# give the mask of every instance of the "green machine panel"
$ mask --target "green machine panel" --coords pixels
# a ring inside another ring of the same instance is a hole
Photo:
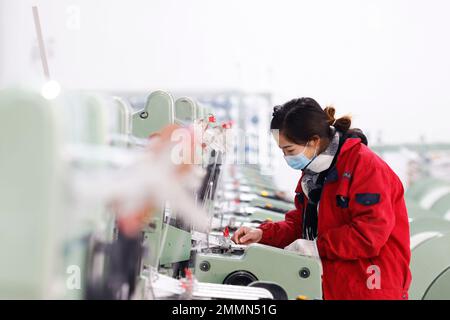
[[[429,192],[436,188],[441,187],[449,186],[450,182],[448,182],[434,178],[429,178],[421,180],[420,180],[412,185],[406,190],[405,196],[408,200],[421,201],[419,200]]]
[[[434,281],[427,290],[424,297],[425,300],[450,300],[450,265],[446,270],[441,273]]]
[[[197,113],[196,110],[196,103],[191,99],[187,97],[183,97],[178,99],[177,99],[175,103],[175,122],[182,125],[189,125],[193,123],[196,118]]]
[[[289,299],[294,299],[300,295],[306,296],[310,299],[322,299],[321,282],[321,265],[316,259],[299,255],[285,250],[260,244],[251,244],[246,248],[242,254],[228,254],[200,253],[196,255],[195,264],[195,276],[200,282],[219,283],[231,283],[226,281],[238,273],[245,274],[253,280],[273,282],[281,286],[287,293]]]
[[[431,210],[441,217],[450,220],[450,194],[445,195],[435,202],[431,208]]]
[[[249,217],[250,219],[255,220],[266,221],[264,220],[269,219],[273,222],[282,221],[284,221],[285,215],[280,213],[274,212],[269,210],[261,209],[256,209]]]
[[[141,138],[146,138],[150,135],[162,129],[169,124],[174,123],[174,102],[172,97],[169,93],[162,91],[156,91],[151,93],[146,102],[144,109],[134,114],[132,118],[132,131],[134,136]]]
[[[417,235],[420,235],[421,233],[430,232],[450,233],[450,221],[442,220],[444,219],[434,216],[428,216],[426,217],[421,217],[413,220],[410,224],[410,234],[412,238]]]
[[[0,250],[1,254],[0,273],[0,299],[42,299],[55,298],[50,293],[55,274],[59,272],[57,252],[60,248],[58,243],[59,227],[58,223],[59,204],[57,200],[61,190],[60,186],[62,154],[61,129],[58,125],[59,117],[55,105],[36,93],[23,90],[14,90],[0,90],[0,234]]]
[[[411,200],[407,200],[406,203],[407,210],[409,219],[415,219],[425,217],[436,216],[436,215],[432,209],[425,209],[422,207],[416,202]]]
[[[178,228],[164,222],[166,204],[161,204],[159,211],[153,216],[149,225],[143,230],[144,238],[144,245],[149,251],[143,258],[143,265],[158,267],[178,262],[189,260],[191,248],[191,233]],[[133,135],[141,138],[145,138],[152,134],[157,132],[166,126],[176,122],[180,124],[188,124],[194,121],[196,114],[196,104],[189,98],[180,98],[174,103],[173,98],[169,93],[162,91],[154,91],[148,98],[145,108],[133,115],[132,128]]]
[[[450,267],[450,234],[444,234],[440,232],[435,232],[432,237],[426,238],[412,249],[411,263],[410,265],[412,276],[412,281],[409,293],[410,299],[450,299],[450,282],[448,282],[448,271]]]

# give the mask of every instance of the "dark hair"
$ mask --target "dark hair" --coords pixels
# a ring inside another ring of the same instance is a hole
[[[333,125],[339,132],[345,133],[350,129],[351,123],[351,116],[345,116],[335,119],[335,107],[329,106],[324,109],[312,98],[298,98],[290,101],[280,106],[274,107],[273,117],[271,123],[271,129],[277,129],[290,140],[298,144],[306,144],[312,137],[316,135],[321,138],[331,138],[332,130],[329,126]]]

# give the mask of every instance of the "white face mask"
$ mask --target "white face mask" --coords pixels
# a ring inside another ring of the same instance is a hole
[[[306,168],[306,169],[311,171],[315,173],[319,173],[324,171],[330,168],[336,153],[338,151],[340,135],[334,128],[334,135],[330,143],[326,150],[316,156]]]
[[[313,157],[310,159],[305,156],[306,147],[299,154],[291,156],[286,156],[284,157],[287,162],[292,168],[300,170],[307,170],[315,173],[319,173],[324,171],[330,168],[336,153],[339,148],[339,144],[340,134],[332,127],[334,134],[332,140],[326,150],[322,151],[322,153],[318,154],[318,144],[315,149]],[[307,147],[310,141],[306,145]]]
[[[330,155],[319,154],[312,160],[306,168],[308,170],[318,173],[322,172],[328,169],[330,166],[333,160],[334,156]]]

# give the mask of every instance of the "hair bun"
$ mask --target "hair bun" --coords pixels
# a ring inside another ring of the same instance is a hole
[[[328,124],[333,126],[336,120],[335,115],[336,110],[335,109],[331,104],[324,109],[324,111],[327,117]]]
[[[280,106],[276,106],[273,108],[273,112],[272,117],[275,117],[280,111],[282,107]]]
[[[350,129],[351,125],[351,117],[350,115],[346,115],[337,119],[335,116],[336,111],[334,107],[330,105],[325,108],[324,111],[327,116],[327,121],[330,126],[334,126],[337,130],[342,132],[346,132]]]

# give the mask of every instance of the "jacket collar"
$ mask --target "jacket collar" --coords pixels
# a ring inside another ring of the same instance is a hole
[[[347,138],[342,146],[339,154],[341,155],[342,154],[351,149],[357,145],[361,143],[361,139],[359,138]]]
[[[355,138],[348,138],[345,140],[343,145],[342,145],[338,155],[337,154],[338,159],[337,160],[346,152],[350,150],[354,147],[359,145],[359,144],[363,141],[359,138],[353,137]],[[327,176],[327,179],[326,177],[327,182],[332,182],[337,180],[336,164],[334,164]],[[301,182],[304,175],[303,171],[302,174],[300,178],[295,191],[296,193],[300,193],[302,191]]]

